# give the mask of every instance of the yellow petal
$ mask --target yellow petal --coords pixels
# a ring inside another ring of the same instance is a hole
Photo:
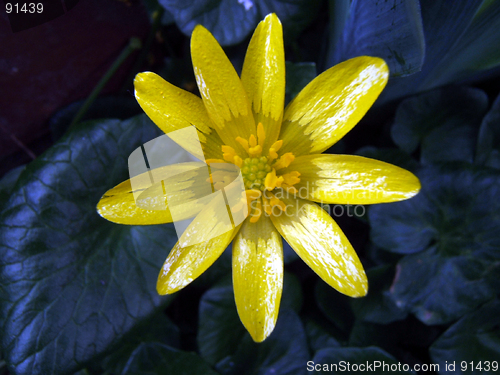
[[[245,58],[241,76],[241,80],[250,100],[257,123],[262,122],[267,137],[262,149],[267,150],[273,142],[277,140],[279,134],[283,112],[285,92],[285,64],[282,26],[276,14],[270,14],[258,25],[249,44]]]
[[[322,152],[334,144],[356,125],[375,101],[386,84],[388,79],[388,67],[382,59],[374,57],[362,56],[348,60],[329,69],[310,82],[289,104],[285,110],[280,138],[284,140],[281,152],[293,152],[296,156],[301,155]]]
[[[226,209],[224,198],[220,194],[196,216],[169,254],[159,274],[157,284],[157,290],[159,294],[171,294],[181,289],[193,281],[214,263],[230,243],[240,228],[241,224],[235,227],[229,222],[221,217],[221,208]]]
[[[270,217],[276,228],[304,262],[310,267],[328,284],[340,292],[352,297],[359,297],[367,294],[367,279],[363,267],[349,241],[335,222],[321,207],[314,203],[299,199],[283,199],[288,208],[280,215],[274,210],[275,215]]]
[[[248,220],[245,221],[233,244],[233,282],[236,305],[241,321],[255,342],[262,342],[274,329],[278,314],[282,291],[283,281],[283,257],[281,237],[267,215],[263,215],[256,223],[252,223]]]
[[[252,134],[256,134],[256,127],[248,98],[241,82],[231,63],[218,43],[209,31],[199,24],[194,29],[191,40],[191,52],[194,71],[199,89],[208,114],[224,144],[232,146],[237,150],[243,152],[243,148],[234,140],[239,136],[246,139]]]
[[[149,172],[141,174],[123,182],[106,192],[99,201],[97,207],[98,213],[104,218],[115,223],[131,225],[148,225],[169,223],[175,220],[183,220],[195,216],[210,201],[211,186],[205,181],[208,174],[208,169],[205,174],[198,172],[200,167],[206,169],[203,163],[183,163],[155,169]],[[165,194],[165,188],[170,194]],[[174,214],[171,212],[171,206]]]
[[[169,83],[155,73],[149,72],[138,73],[135,78],[134,83],[136,99],[141,107],[151,120],[166,134],[191,126],[195,127],[206,158],[219,158],[221,154],[220,149],[222,142],[217,134],[210,129],[211,122],[201,99],[194,95]],[[200,158],[186,142],[181,142],[177,139],[173,139],[179,144],[197,157]],[[203,160],[203,154],[200,159]]]
[[[100,200],[97,206],[98,213],[104,218],[115,223],[133,225],[143,225],[168,223],[172,222],[172,217],[167,205],[165,210],[146,210],[139,207],[136,204],[130,180],[126,180],[120,184],[105,193]]]
[[[359,156],[349,155],[324,155],[306,155],[297,157],[289,169],[300,172],[300,182],[295,185],[300,197],[318,202],[342,204],[372,204],[398,201],[411,198],[420,191],[420,183],[418,178],[410,172],[394,165],[380,161]]]

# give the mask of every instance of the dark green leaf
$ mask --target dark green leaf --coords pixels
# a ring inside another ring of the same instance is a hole
[[[312,361],[307,361],[307,371],[316,371],[313,373],[322,373],[327,372],[347,374],[358,374],[362,372],[387,373],[396,374],[408,374],[412,372],[403,370],[406,368],[401,363],[398,367],[399,362],[389,354],[377,347],[368,347],[366,348],[329,348],[318,351],[314,356]],[[385,369],[381,366],[387,365]],[[410,369],[409,365],[405,366]]]
[[[277,14],[284,26],[285,34],[292,38],[296,36],[302,30],[314,19],[321,2],[317,0],[310,1],[300,0],[197,0],[188,2],[181,0],[159,0],[160,4],[172,14],[178,26],[186,35],[190,35],[196,25],[200,24],[210,30],[219,43],[224,46],[236,44],[244,40],[254,29],[258,22],[268,14],[273,12]]]
[[[470,24],[460,38],[453,43],[451,48],[446,54],[442,54],[442,58],[426,79],[424,84],[430,87],[434,87],[465,78],[472,72],[480,71],[493,68],[500,64],[500,51],[497,47],[500,43],[500,0],[484,1],[482,6],[474,16]]]
[[[438,162],[455,161],[459,161],[472,162],[474,158],[475,146],[475,141],[477,137],[477,127],[468,124],[460,125],[454,122],[445,122],[443,125],[431,130],[423,140],[421,146],[421,157],[420,159],[422,164],[430,164]]]
[[[305,328],[310,348],[313,353],[321,349],[329,347],[339,347],[340,343],[332,336],[319,324],[312,320],[306,320]]]
[[[3,209],[3,206],[8,200],[14,187],[17,182],[19,177],[26,167],[26,164],[13,169],[4,175],[0,180],[0,213]]]
[[[247,333],[237,314],[232,287],[231,279],[227,278],[206,292],[203,296],[200,302],[199,315],[199,327],[197,339],[199,349],[202,356],[206,361],[213,365],[225,357],[231,354],[235,351],[237,345],[242,338]]]
[[[280,309],[290,309],[298,313],[302,306],[303,300],[303,296],[301,284],[298,278],[293,273],[285,272],[284,276],[282,297],[280,305]]]
[[[370,2],[354,0],[351,5],[349,15],[344,30],[341,42],[334,53],[329,54],[333,59],[328,62],[327,66],[332,66],[342,61],[358,56],[375,56],[383,58],[387,63],[392,76],[405,76],[419,71],[424,61],[425,45],[419,1],[414,0],[374,1]]]
[[[421,11],[426,48],[425,51],[425,60],[420,72],[407,77],[397,78],[391,80],[379,99],[379,103],[437,87],[436,81],[426,79],[433,71],[447,53],[461,37],[467,29],[477,11],[483,2],[483,0],[472,0],[465,2],[461,2],[445,0],[420,0]],[[496,49],[495,45],[490,45],[490,50]],[[475,74],[469,71],[463,73],[470,74]],[[454,82],[449,80],[447,83]]]
[[[200,357],[195,353],[178,350],[170,347],[161,343],[143,343],[133,352],[121,375],[161,375],[165,374],[188,375],[216,375],[217,373]]]
[[[82,121],[111,118],[124,120],[141,113],[141,109],[134,97],[130,96],[124,97],[112,96],[106,97],[99,97],[93,102],[84,115]],[[52,134],[52,138],[55,142],[62,137],[68,128],[73,119],[85,101],[83,100],[71,104],[59,110],[50,120],[49,125]]]
[[[232,285],[230,277],[227,277],[204,294],[200,302],[199,319],[199,328],[197,340],[201,355],[209,364],[214,364],[234,354],[238,345],[244,337],[250,337],[240,320],[237,313]],[[280,310],[292,309],[296,311],[300,310],[302,303],[302,296],[301,285],[294,274],[285,273],[283,290]]]
[[[500,357],[500,303],[497,299],[486,304],[476,311],[469,313],[449,328],[430,348],[430,355],[433,361],[440,365],[440,374],[490,374],[498,371],[498,361]]]
[[[500,94],[494,102],[490,110],[484,118],[480,128],[477,146],[476,163],[489,166],[500,169]]]
[[[372,228],[371,237],[376,244],[388,250],[401,253],[420,253],[407,256],[400,260],[390,291],[398,306],[411,311],[426,324],[443,324],[454,320],[494,297],[496,292],[491,281],[500,264],[500,216],[500,203],[499,199],[500,173],[491,169],[483,169],[466,164],[449,164],[424,168],[417,173],[422,183],[422,191],[415,197],[407,201],[371,207],[369,217]]]
[[[398,265],[397,275],[391,290],[393,297],[401,308],[410,310],[418,319],[427,324],[445,324],[457,319],[487,301],[495,297],[496,291],[487,279],[490,271],[490,263],[486,261],[467,256],[458,256],[448,257],[438,252],[434,247],[424,252],[407,256],[400,261]],[[466,253],[467,249],[460,249]],[[494,263],[499,264],[500,259]]]
[[[168,299],[159,297],[156,292],[156,275],[170,248],[175,242],[175,231],[168,225],[143,227],[115,225],[101,218],[96,211],[96,205],[103,193],[127,177],[127,160],[129,153],[158,134],[157,128],[142,115],[127,121],[109,120],[81,125],[27,167],[21,175],[0,219],[0,244],[2,251],[1,269],[3,284],[0,303],[4,333],[2,343],[12,374],[62,374],[74,372],[119,345],[120,339],[136,325],[164,306]]]
[[[316,77],[316,67],[315,63],[296,63],[286,62],[286,82],[285,99],[285,103],[289,103],[306,85]]]
[[[206,288],[210,287],[219,282],[225,278],[231,275],[232,259],[232,244],[230,244],[226,250],[222,254],[203,274],[193,281],[193,286]]]
[[[257,343],[253,342],[249,335],[245,335],[239,344],[234,354],[224,359],[218,363],[216,368],[221,374],[228,375],[248,375],[252,374],[281,375],[292,375],[302,373],[306,362],[309,357],[306,336],[299,317],[291,310],[284,309],[280,311],[276,327],[272,334],[263,343]]]
[[[348,334],[354,322],[354,316],[350,307],[350,297],[347,296],[340,293],[321,280],[318,280],[315,289],[315,294],[316,300],[320,309],[331,322],[344,334]]]
[[[299,259],[298,255],[297,254],[290,246],[286,241],[283,241],[283,249],[284,263],[287,264]]]
[[[179,329],[165,315],[163,311],[144,321],[134,327],[123,339],[118,348],[102,360],[101,367],[109,373],[121,373],[132,354],[138,347],[144,343],[159,342],[174,347],[179,347]]]
[[[460,160],[471,161],[474,150],[473,138],[463,138],[470,135],[472,130],[478,126],[487,110],[488,98],[482,90],[464,87],[449,87],[428,92],[403,101],[399,106],[397,110],[394,124],[391,130],[391,134],[394,141],[401,149],[408,153],[413,153],[422,142],[422,155],[423,161]],[[455,142],[454,136],[461,135],[460,141]],[[432,155],[437,149],[438,155]]]
[[[368,216],[371,228],[370,235],[371,239],[377,246],[395,253],[406,254],[420,252],[427,248],[431,242],[437,238],[437,231],[430,219],[434,213],[435,214],[432,200],[425,194],[427,187],[424,185],[421,192],[415,197],[409,200],[387,204],[371,206],[368,211]]]
[[[351,0],[328,1],[329,16],[328,35],[328,43],[326,61],[327,67],[334,65],[336,60],[342,51],[342,38],[345,26],[349,18],[351,4]]]
[[[389,292],[389,288],[392,284],[394,273],[393,267],[385,265],[368,270],[367,273],[369,284],[369,291],[366,297],[351,300],[351,306],[357,318],[368,322],[384,324],[403,319],[407,316],[407,312],[398,307]]]
[[[358,319],[355,323],[349,337],[348,346],[353,347],[363,347],[376,346],[389,351],[396,349],[401,331],[401,326],[397,324],[388,325],[365,322]]]

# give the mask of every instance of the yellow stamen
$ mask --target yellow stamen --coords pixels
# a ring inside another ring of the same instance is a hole
[[[269,202],[269,199],[264,195],[263,194],[262,199],[264,211],[268,214],[266,215],[271,216],[272,214],[272,208]]]
[[[268,160],[271,161],[277,158],[278,156],[277,152],[272,148],[270,148],[269,151],[268,156]]]
[[[224,160],[225,160],[232,163],[234,162],[234,157],[236,156],[236,152],[231,146],[223,145],[221,147],[223,152],[223,156]]]
[[[252,146],[252,148],[256,146],[257,145],[257,141],[256,137],[252,134],[249,139],[249,144],[251,148]]]
[[[233,159],[235,165],[237,165],[240,169],[242,166],[243,161],[242,158],[237,155],[235,155]]]
[[[268,157],[269,161],[271,161],[277,158],[278,158],[278,156],[277,152],[281,147],[283,143],[283,140],[279,140],[275,142],[271,146],[269,150]]]
[[[299,182],[300,182],[300,177],[299,179],[300,174],[298,171],[295,171],[282,175],[283,178],[285,183],[290,186],[291,186]]]
[[[266,137],[264,128],[262,123],[260,121],[257,127],[257,131],[258,143],[262,148],[264,145],[265,137]]]
[[[282,211],[284,211],[286,210],[286,206],[285,203],[280,200],[273,195],[271,194],[272,196],[270,200],[270,206],[271,204],[272,208],[277,207]]]
[[[248,153],[249,151],[249,156],[253,157],[257,157],[261,155],[262,149],[263,148],[259,145],[254,146],[256,147],[250,147]]]
[[[272,171],[267,174],[264,183],[265,184],[265,188],[270,191],[277,187],[277,186],[280,187],[283,181],[283,177],[277,177],[276,174],[276,170],[272,168]]]
[[[295,157],[292,152],[287,152],[289,153],[286,153],[279,158],[273,166],[273,168],[275,168],[277,170],[288,167],[293,161],[295,158]]]
[[[262,194],[260,190],[252,189],[248,190],[245,191],[245,193],[248,201],[249,200],[254,200],[260,198]]]
[[[236,137],[236,141],[244,148],[246,152],[249,152],[249,145],[247,140],[242,138],[242,137],[237,136],[239,137]]]
[[[262,206],[261,201],[259,198],[256,202],[256,207],[255,207],[251,216],[250,221],[252,223],[256,223],[259,219],[262,213]]]
[[[283,141],[284,140],[279,140],[275,142],[274,142],[272,146],[271,144],[271,148],[272,148],[276,151],[277,151],[282,147]]]
[[[231,146],[223,145],[221,147],[223,153],[231,153],[235,154],[236,152]]]

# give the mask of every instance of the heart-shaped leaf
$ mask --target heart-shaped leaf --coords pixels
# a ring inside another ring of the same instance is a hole
[[[158,130],[144,115],[125,121],[105,120],[82,124],[27,167],[21,175],[0,217],[1,276],[4,284],[0,291],[0,309],[4,334],[2,340],[3,351],[12,374],[65,374],[74,372],[102,356],[120,343],[120,339],[136,325],[164,306],[168,299],[158,296],[155,287],[158,270],[176,239],[174,230],[168,225],[143,227],[118,225],[106,221],[97,214],[96,205],[103,193],[127,177],[127,160],[129,153],[145,142],[158,135]]]

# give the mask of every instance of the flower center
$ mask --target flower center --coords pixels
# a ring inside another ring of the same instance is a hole
[[[207,164],[214,163],[222,163],[229,162],[239,167],[241,171],[246,191],[246,197],[251,213],[250,221],[254,222],[258,221],[263,211],[269,215],[286,210],[286,205],[274,195],[274,190],[279,189],[283,192],[294,194],[298,191],[293,186],[300,181],[300,173],[296,171],[280,174],[279,171],[288,167],[296,157],[290,152],[285,153],[280,156],[278,152],[284,141],[278,140],[271,145],[267,151],[267,156],[263,156],[264,152],[263,148],[266,135],[262,122],[257,125],[257,137],[252,134],[248,140],[240,137],[236,137],[235,141],[240,144],[247,154],[242,158],[233,147],[226,145],[222,145],[223,160],[217,159],[210,159],[206,160]],[[224,182],[216,181],[217,177],[212,174],[211,181],[217,185],[223,186]]]
[[[243,160],[242,166],[241,170],[245,187],[247,189],[254,189],[264,191],[265,187],[265,179],[268,173],[271,172],[271,167],[268,163],[268,158],[264,156],[260,156],[262,157],[247,158]]]

